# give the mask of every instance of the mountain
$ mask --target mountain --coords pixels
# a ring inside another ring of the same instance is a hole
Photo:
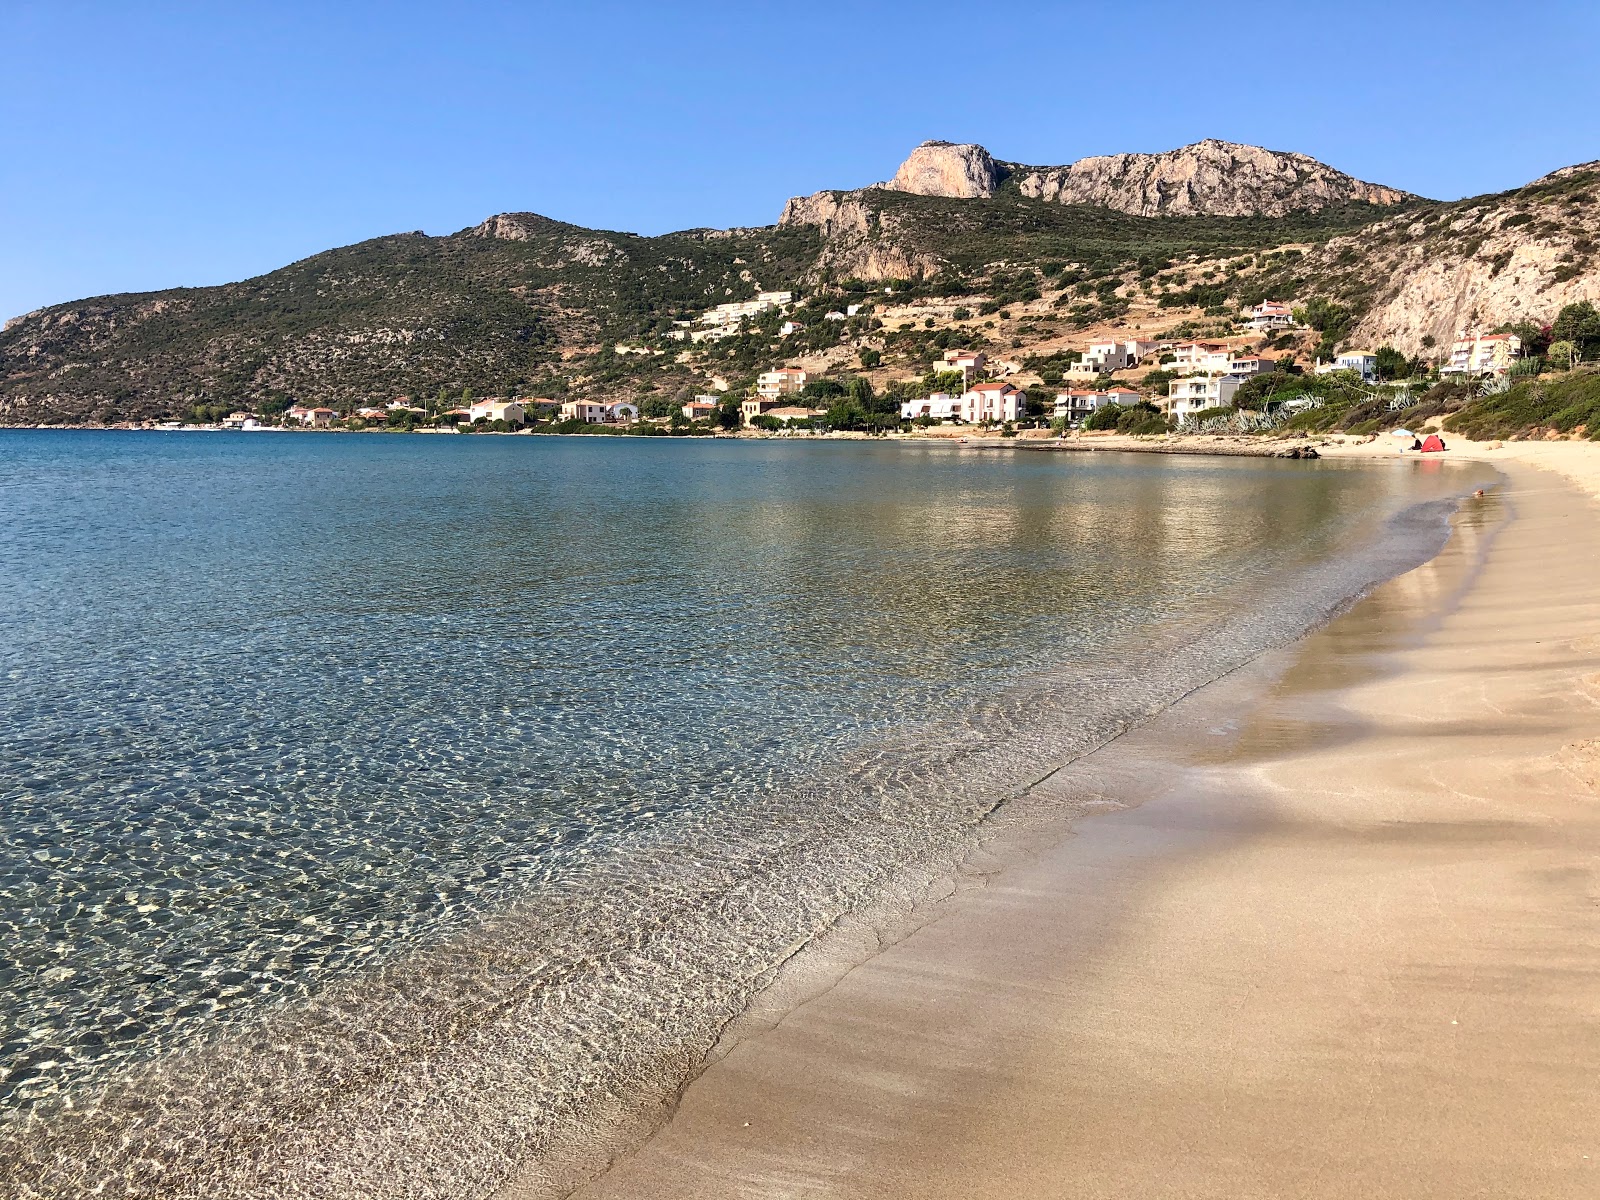
[[[1307,156],[1210,139],[1159,154],[1126,153],[1085,158],[1064,166],[1042,167],[996,161],[982,146],[929,140],[916,148],[883,189],[954,198],[989,198],[1009,181],[1022,196],[1067,204],[1093,205],[1139,216],[1282,216],[1357,202],[1379,206],[1400,205],[1420,198],[1400,190],[1358,180]]]
[[[0,423],[125,421],[309,402],[344,407],[439,392],[635,398],[665,412],[687,394],[744,386],[776,362],[802,362],[815,373],[868,372],[877,386],[925,371],[946,345],[982,345],[1021,362],[1057,361],[1089,332],[1126,327],[1224,332],[1239,305],[1269,296],[1322,303],[1321,346],[1391,343],[1408,353],[1438,353],[1460,325],[1549,320],[1563,303],[1600,292],[1598,165],[1570,166],[1513,192],[1444,204],[1352,178],[1307,157],[1207,140],[1166,154],[1095,157],[1057,168],[996,161],[982,146],[932,142],[918,146],[885,184],[790,199],[776,227],[680,231],[655,237],[582,228],[529,213],[504,213],[445,237],[401,233],[326,252],[238,284],[94,298],[50,307],[9,322],[0,336]],[[691,341],[689,323],[712,305],[778,289],[800,291],[794,332],[782,336],[776,310],[724,341]],[[825,315],[849,306],[857,313],[840,322]]]

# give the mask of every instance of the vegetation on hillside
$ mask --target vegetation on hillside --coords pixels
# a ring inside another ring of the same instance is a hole
[[[1589,368],[1552,376],[1519,379],[1503,392],[1471,400],[1443,422],[1446,429],[1477,440],[1540,436],[1552,431],[1561,434],[1576,434],[1600,441],[1600,370]]]

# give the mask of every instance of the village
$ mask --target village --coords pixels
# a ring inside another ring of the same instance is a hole
[[[1168,430],[1193,430],[1209,415],[1231,412],[1244,385],[1281,369],[1296,371],[1292,358],[1271,358],[1264,348],[1281,344],[1303,323],[1290,303],[1269,299],[1240,311],[1237,336],[1181,339],[1136,333],[1094,339],[1063,355],[1067,360],[1056,388],[1022,381],[1023,365],[978,349],[945,349],[926,378],[930,385],[898,403],[897,423],[902,432],[927,432],[942,425],[1012,433],[1021,429],[1065,431],[1095,427],[1096,417],[1141,407]],[[763,371],[744,394],[709,391],[694,395],[666,415],[642,415],[640,404],[627,400],[494,397],[423,401],[407,397],[349,409],[293,404],[277,415],[243,411],[231,412],[217,427],[250,430],[270,428],[434,432],[636,432],[784,434],[832,432],[828,406],[818,395],[815,372],[793,363]],[[1515,333],[1462,330],[1434,374],[1440,379],[1495,380],[1513,372],[1523,353],[1522,341]],[[693,342],[716,341],[748,331],[752,317],[794,304],[792,291],[762,292],[753,300],[717,305],[694,323],[677,322],[667,338]],[[1356,348],[1310,364],[1311,376],[1336,375],[1357,385],[1380,383],[1380,353]],[[1309,396],[1275,402],[1289,413],[1318,401]],[[826,320],[855,318],[860,304],[826,313]],[[778,330],[784,338],[803,328],[788,320]]]

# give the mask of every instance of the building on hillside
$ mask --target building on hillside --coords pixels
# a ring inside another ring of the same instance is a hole
[[[1351,371],[1357,373],[1364,382],[1375,382],[1377,378],[1377,359],[1375,354],[1369,351],[1346,351],[1337,355],[1331,362],[1324,363],[1319,359],[1314,366],[1314,374],[1327,374],[1337,371]]]
[[[1276,367],[1276,360],[1252,355],[1229,355],[1225,369],[1226,373],[1247,378],[1274,371]]]
[[[987,365],[987,356],[981,351],[973,351],[961,349],[945,350],[939,371],[947,372],[960,371],[963,377],[963,386],[968,387],[983,374]]]
[[[847,315],[843,312],[835,310],[831,310],[825,314],[824,319],[829,321],[840,322],[847,320]]]
[[[521,425],[525,419],[525,409],[520,401],[497,398],[487,398],[476,402],[468,407],[468,419],[470,423],[503,421],[509,425]]]
[[[715,417],[719,406],[716,398],[709,395],[697,395],[693,400],[683,405],[681,410],[684,416],[691,421],[700,420],[709,420]]]
[[[1253,331],[1267,332],[1291,328],[1295,325],[1291,307],[1287,303],[1271,300],[1267,300],[1244,310],[1246,317],[1245,326]]]
[[[779,336],[786,337],[796,333],[803,332],[806,327],[802,324],[791,320],[783,322],[779,329]]]
[[[938,391],[925,398],[904,401],[901,406],[901,416],[903,420],[916,420],[923,417],[940,422],[957,418],[960,412],[961,402],[960,397]]]
[[[354,415],[364,420],[373,421],[386,421],[388,413],[387,409],[374,406],[365,406],[357,409]]]
[[[1131,405],[1139,401],[1139,393],[1133,389],[1119,387],[1103,390],[1090,390],[1072,389],[1056,394],[1053,416],[1066,419],[1070,425],[1076,426],[1098,409],[1112,405]]]
[[[1135,366],[1147,356],[1159,350],[1162,342],[1144,339],[1108,339],[1091,343],[1080,361],[1069,368],[1070,373],[1085,375],[1109,374]]]
[[[762,373],[758,376],[757,387],[758,396],[765,399],[773,399],[798,392],[804,388],[808,378],[807,371],[793,366]]]
[[[967,423],[982,423],[986,421],[995,423],[1014,422],[1025,416],[1026,392],[1009,383],[991,382],[976,385],[960,397],[960,419]]]
[[[257,427],[258,423],[252,413],[241,411],[236,411],[229,414],[221,423],[224,428],[233,429],[240,429]]]
[[[1178,421],[1201,410],[1230,406],[1239,387],[1244,381],[1243,377],[1222,373],[1210,373],[1203,375],[1191,375],[1172,381],[1163,407],[1167,416]]]
[[[1488,374],[1502,375],[1509,371],[1514,361],[1520,356],[1522,348],[1520,337],[1512,333],[1482,334],[1461,331],[1453,344],[1449,362],[1440,368],[1440,374],[1479,376]]]
[[[613,423],[624,424],[630,424],[639,419],[639,409],[637,405],[628,401],[619,401],[608,405],[608,420]]]
[[[422,407],[412,404],[409,397],[402,397],[385,405],[386,412],[402,412],[422,415],[426,415],[426,410]]]
[[[1233,356],[1233,350],[1226,342],[1204,341],[1178,343],[1172,350],[1174,356],[1173,369],[1179,371],[1211,372],[1224,369]]]

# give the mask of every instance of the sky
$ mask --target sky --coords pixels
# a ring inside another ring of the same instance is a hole
[[[1600,159],[1600,110],[1591,92],[1600,54],[1600,4],[1593,0],[1302,3],[1061,2],[645,3],[336,2],[0,0],[0,318],[89,295],[219,283],[249,277],[332,247],[395,231],[455,232],[500,211],[531,211],[583,225],[651,234],[698,226],[772,224],[787,196],[884,180],[920,140],[978,141],[1001,159],[1051,166],[1091,154],[1170,149],[1208,136],[1306,153],[1359,177],[1446,200],[1514,187],[1564,164]]]

